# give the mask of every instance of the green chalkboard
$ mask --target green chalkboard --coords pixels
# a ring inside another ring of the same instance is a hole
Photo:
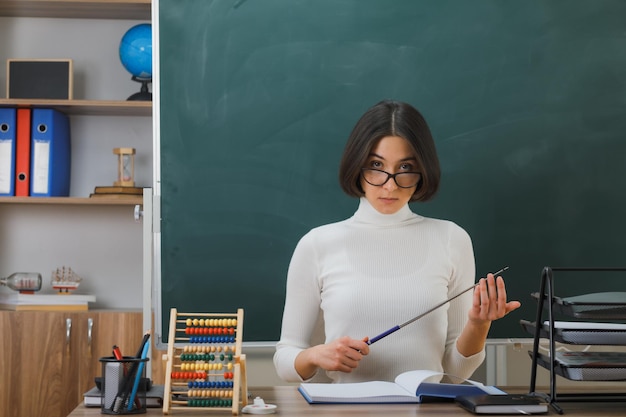
[[[287,267],[297,240],[312,227],[350,217],[358,202],[342,194],[337,181],[338,161],[350,129],[365,109],[386,97],[410,102],[423,112],[434,133],[443,170],[442,188],[434,201],[412,206],[420,214],[453,220],[466,229],[473,238],[478,275],[510,265],[506,275],[510,297],[522,300],[524,307],[494,325],[489,337],[531,337],[520,330],[519,319],[534,319],[535,305],[529,294],[538,289],[542,266],[623,266],[626,249],[626,41],[626,1],[617,0],[159,0],[160,90],[161,273],[159,313],[166,327],[171,306],[187,312],[230,312],[239,307],[245,308],[244,341],[276,341],[279,337]],[[558,291],[565,295],[608,288],[625,290],[624,275],[573,274],[555,278]],[[407,319],[418,314],[407,306]]]

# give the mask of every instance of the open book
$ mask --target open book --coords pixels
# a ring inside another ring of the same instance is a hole
[[[461,384],[433,382],[427,382],[426,380],[433,377],[441,377],[443,373],[424,370],[416,370],[402,373],[396,377],[394,382],[380,381],[335,384],[323,383],[300,383],[299,391],[309,403],[418,403],[430,400],[438,400],[447,399],[451,401],[460,395],[479,395],[483,394],[502,395],[507,394],[494,386],[486,386],[478,382],[467,380]]]

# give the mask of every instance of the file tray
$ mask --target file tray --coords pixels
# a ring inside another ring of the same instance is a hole
[[[557,342],[570,344],[589,345],[626,345],[626,324],[616,323],[576,322],[568,322],[554,321],[554,337]],[[534,335],[536,330],[536,323],[525,320],[520,320],[520,324],[525,331]],[[545,321],[540,330],[540,337],[549,339],[549,321]]]
[[[579,381],[626,381],[626,353],[622,352],[556,352],[556,359],[554,362],[554,367],[555,373],[567,379]],[[549,356],[539,353],[536,362],[546,369],[550,369],[550,361]],[[532,358],[532,351],[529,352]]]
[[[561,298],[561,297],[553,297],[554,301],[553,306],[556,312],[572,317],[584,319],[612,319],[621,320],[626,319],[626,292],[603,292],[601,293],[593,293],[570,297]],[[530,295],[538,301],[539,297],[539,292],[535,292]]]

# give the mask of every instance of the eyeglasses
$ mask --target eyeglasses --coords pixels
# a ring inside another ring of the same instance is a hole
[[[366,182],[374,186],[383,186],[392,177],[399,188],[411,188],[417,185],[421,178],[421,173],[415,172],[401,172],[393,174],[378,169],[362,168],[362,175]]]

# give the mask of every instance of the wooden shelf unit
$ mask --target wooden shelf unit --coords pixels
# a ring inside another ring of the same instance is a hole
[[[95,100],[59,100],[37,99],[0,99],[0,107],[18,107],[41,108],[54,108],[67,114],[84,115],[113,116],[151,116],[152,112],[152,102],[140,101]]]
[[[151,0],[0,0],[0,17],[90,18],[97,19],[116,19],[151,20]],[[77,99],[69,100],[47,99],[14,99],[0,98],[0,107],[41,108],[53,108],[70,115],[109,116],[127,116],[152,117],[152,102],[142,101],[102,100],[93,100]],[[143,203],[142,195],[132,199],[102,198],[97,199],[70,197],[36,198],[24,197],[0,197],[0,204],[61,204],[84,205],[134,205]]]
[[[15,17],[37,17],[70,18],[118,19],[151,20],[151,0],[1,0],[0,5],[0,16]]]
[[[0,311],[0,329],[5,337],[0,344],[3,348],[0,354],[0,416],[35,416],[64,417],[83,401],[83,392],[94,386],[94,378],[101,375],[100,357],[110,355],[112,344],[118,344],[124,352],[134,351],[138,338],[143,332],[143,311],[125,311],[106,310],[78,312],[50,311]],[[113,25],[115,20],[142,20],[148,22],[152,20],[152,0],[0,0],[0,16],[10,29],[12,25],[28,27],[34,23],[55,27],[64,22],[45,20],[39,18],[108,20]],[[48,213],[55,214],[79,205],[73,212],[87,213],[85,218],[79,219],[82,225],[92,218],[95,225],[116,219],[128,210],[124,207],[143,205],[143,195],[131,198],[45,197],[0,197],[4,219],[3,238],[7,246],[14,245],[12,238],[32,215],[46,224]],[[145,118],[140,123],[148,123],[152,113],[152,103],[117,100],[69,100],[7,99],[3,97],[0,101],[0,107],[53,108],[70,115],[115,117],[132,116]],[[20,45],[20,41],[9,28],[6,46]],[[37,43],[56,42],[53,33],[50,38],[36,39]],[[24,244],[21,240],[15,247],[18,253]],[[26,266],[34,256],[24,255]],[[65,250],[63,242],[59,242],[58,253]],[[85,254],[91,254],[90,245],[85,245]],[[42,204],[41,210],[28,210]],[[16,224],[13,231],[4,226]],[[98,210],[98,206],[110,208]],[[147,144],[152,138],[146,136]],[[102,219],[103,211],[107,217]]]
[[[126,199],[122,199],[101,197],[96,198],[80,197],[0,197],[0,204],[30,204],[59,205],[134,205],[143,205],[143,196],[138,196]]]

